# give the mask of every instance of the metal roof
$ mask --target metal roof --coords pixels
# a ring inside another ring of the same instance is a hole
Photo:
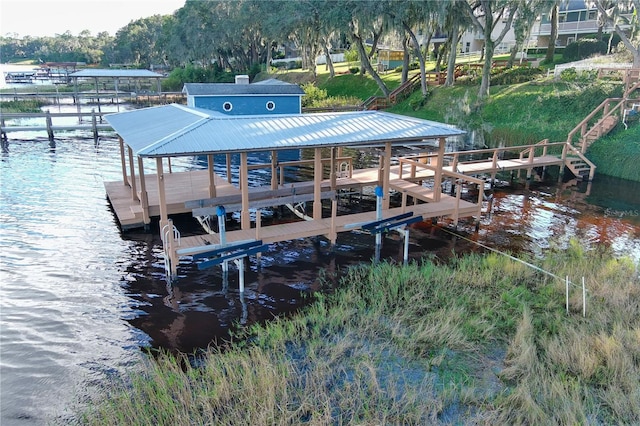
[[[106,120],[139,157],[153,157],[183,156],[211,154],[336,146],[368,146],[390,142],[397,145],[424,143],[438,138],[462,135],[464,131],[446,124],[378,111],[366,111],[331,113],[231,116],[212,111],[173,104],[106,115]]]
[[[261,82],[249,84],[225,83],[185,83],[183,87],[183,92],[190,96],[207,96],[230,95],[295,95],[300,96],[305,94],[304,90],[297,84],[288,83],[274,79],[271,79]]]
[[[161,78],[163,75],[147,70],[135,69],[84,69],[79,71],[69,74],[70,77],[81,77],[114,78],[118,77],[125,78]]]

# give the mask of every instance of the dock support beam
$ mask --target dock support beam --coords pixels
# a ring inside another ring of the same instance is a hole
[[[249,207],[248,172],[248,155],[246,151],[240,152],[240,188],[242,200],[241,223],[241,230],[248,230],[251,228]]]
[[[382,220],[383,201],[384,189],[380,186],[376,186],[375,191],[377,204],[376,205],[376,221]],[[376,262],[380,260],[381,249],[382,241],[382,233],[378,232],[375,236],[375,258]]]
[[[390,204],[390,196],[389,198],[390,190],[390,173],[392,150],[392,146],[390,142],[385,143],[385,150],[383,172],[382,180],[383,202],[382,208],[388,211]]]
[[[209,182],[209,198],[216,198],[216,186],[215,182],[214,163],[214,154],[208,154],[207,157],[208,174]]]
[[[313,212],[313,219],[318,220],[322,219],[321,187],[323,177],[322,154],[321,148],[315,148],[314,163],[314,189]]]

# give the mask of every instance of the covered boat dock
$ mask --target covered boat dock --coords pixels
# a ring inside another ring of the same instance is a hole
[[[338,233],[352,231],[375,221],[409,214],[422,219],[449,217],[456,223],[460,217],[473,217],[480,221],[484,181],[443,168],[446,138],[462,135],[463,131],[445,124],[377,111],[336,113],[232,116],[212,111],[173,104],[107,115],[107,120],[120,136],[122,181],[105,182],[106,193],[123,230],[148,225],[153,217],[158,217],[163,239],[168,276],[175,276],[179,259],[248,242],[269,243],[323,235],[335,244]],[[202,235],[181,238],[170,217],[175,214],[191,213],[205,225],[222,210],[226,213],[239,212],[241,229],[227,232],[208,226]],[[379,206],[376,210],[338,215],[337,205],[340,191],[374,187],[379,195]],[[262,226],[261,209],[294,204],[312,201],[312,214],[303,213],[299,221]],[[178,172],[171,171],[171,157],[206,157],[207,169]],[[345,148],[375,152],[378,167],[355,168],[356,160],[344,154]],[[284,171],[287,167],[312,167],[312,177],[287,181]],[[292,150],[306,150],[309,159],[279,161],[279,154]],[[461,197],[461,189],[466,183],[480,187],[477,199],[464,201]],[[268,174],[267,183],[250,187],[251,173]],[[214,171],[214,156],[226,157],[226,174]],[[267,153],[271,161],[259,163],[249,161],[249,155]],[[400,205],[392,206],[389,199],[394,192],[402,195]],[[446,181],[454,189],[448,195],[442,191]],[[412,160],[407,154],[422,153],[419,160]],[[232,167],[232,156],[239,157],[239,166]],[[323,200],[331,206],[323,215]],[[250,211],[257,212],[252,221]]]

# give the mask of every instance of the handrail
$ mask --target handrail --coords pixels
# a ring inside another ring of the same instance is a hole
[[[577,132],[582,130],[583,132],[580,137],[583,137],[586,130],[586,126],[588,122],[596,116],[600,111],[600,110],[604,109],[606,105],[615,100],[622,100],[622,98],[607,98],[601,102],[601,104],[596,107],[591,113],[575,126],[575,128],[569,132],[567,142],[571,144],[573,137]]]
[[[390,93],[389,98],[392,103],[395,103],[398,96],[408,91],[413,91],[413,89],[417,84],[420,79],[420,73],[416,73],[408,79],[397,88]]]
[[[53,118],[60,117],[68,117],[89,116],[93,116],[93,115],[101,117],[105,115],[110,114],[110,112],[85,112],[77,113],[79,112],[57,113],[53,112],[25,113],[6,113],[0,112],[0,118],[4,119],[27,118],[45,118],[49,116]]]
[[[592,162],[580,151],[567,142],[567,150],[570,151],[576,155],[584,162],[589,165],[590,169],[589,170],[589,181],[593,180],[593,178],[595,174],[596,165]],[[563,158],[566,163],[566,153],[565,155],[564,153]]]

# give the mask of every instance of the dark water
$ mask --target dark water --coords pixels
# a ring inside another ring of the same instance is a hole
[[[296,309],[310,299],[304,295],[322,288],[321,274],[331,280],[347,265],[372,259],[372,237],[357,232],[340,236],[336,252],[329,252],[325,243],[303,240],[273,245],[258,264],[253,258],[246,276],[245,298],[240,299],[235,267],[226,281],[217,267],[199,272],[194,265],[184,262],[179,269],[180,278],[174,286],[168,286],[164,278],[161,245],[156,233],[133,232],[120,234],[105,197],[103,182],[121,178],[116,138],[105,138],[96,146],[91,139],[72,134],[58,139],[54,148],[46,140],[28,141],[11,140],[0,155],[0,227],[1,425],[43,424],[52,421],[64,423],[72,419],[74,404],[99,390],[99,384],[109,377],[126,374],[142,356],[141,348],[154,347],[192,352],[226,336],[230,327],[261,321]],[[496,189],[492,212],[484,218],[480,231],[475,233],[472,224],[462,224],[458,229],[468,238],[496,248],[541,254],[553,244],[561,246],[576,236],[589,245],[604,244],[612,246],[617,253],[640,260],[640,198],[637,183],[598,178],[589,188],[538,184],[527,190],[519,188]],[[479,250],[474,244],[435,227],[421,226],[411,230],[411,258],[430,255],[446,258],[452,251]],[[391,234],[384,242],[383,258],[402,260],[402,240]],[[174,171],[197,166],[198,158],[173,161]],[[196,231],[196,227],[188,217],[176,221],[183,234]]]

